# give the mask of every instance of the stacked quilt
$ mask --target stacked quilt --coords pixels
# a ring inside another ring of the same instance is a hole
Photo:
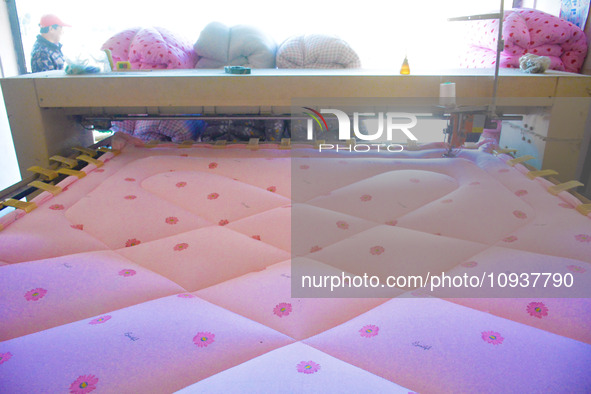
[[[0,388],[7,393],[69,392],[164,393],[178,391],[185,393],[410,392],[591,392],[591,321],[589,293],[591,282],[591,220],[574,209],[582,203],[564,191],[555,196],[548,192],[549,182],[541,178],[529,179],[525,167],[508,163],[510,156],[465,150],[456,158],[442,158],[443,149],[435,148],[395,153],[323,152],[302,145],[280,150],[277,145],[216,147],[162,145],[148,147],[128,136],[117,136],[114,148],[83,169],[84,177],[69,176],[59,183],[61,194],[43,192],[33,200],[38,207],[27,214],[20,209],[0,217]],[[435,298],[428,287],[398,286],[363,297],[293,296],[297,282],[296,265],[332,274],[379,275],[385,266],[424,275],[426,271],[479,277],[484,273],[547,272],[572,279],[582,292],[571,298],[548,288],[523,288],[502,298],[481,298],[468,288],[447,298]],[[306,229],[298,228],[299,218],[307,218]]]
[[[181,143],[185,141],[192,141],[196,140],[206,126],[205,122],[198,120],[172,120],[131,120],[117,121],[113,122],[111,130],[115,132],[119,131],[124,132],[137,137],[146,142],[155,141],[170,141],[176,143]]]
[[[137,27],[122,31],[110,38],[102,45],[101,50],[110,49],[114,62],[123,61],[129,61],[133,69],[180,69],[193,68],[196,60],[196,55],[191,45],[182,37],[164,28],[158,27],[153,27],[143,28]]]
[[[524,9],[515,9],[505,13],[502,36],[504,43],[504,49],[501,53],[500,67],[519,68],[519,58],[527,53],[550,57],[550,69],[578,73],[581,69],[587,53],[587,38],[581,29],[569,22],[538,10]],[[483,20],[468,23],[468,30],[466,34],[470,45],[460,63],[461,67],[474,68],[482,68],[494,66],[496,58],[498,31],[498,20]]]
[[[277,47],[273,39],[262,31],[251,26],[239,25],[230,27],[218,22],[213,22],[205,26],[193,48],[199,57],[195,68],[222,68],[228,65],[255,68],[275,68],[275,55]]]
[[[324,69],[361,68],[361,63],[359,57],[347,42],[335,36],[316,34],[311,34],[292,37],[284,41],[279,47],[277,51],[277,62],[277,68]]]

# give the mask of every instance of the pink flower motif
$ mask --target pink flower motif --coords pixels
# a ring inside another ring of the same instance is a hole
[[[362,327],[359,331],[362,337],[369,338],[373,337],[377,335],[379,331],[379,327],[374,325],[367,325],[363,327]]]
[[[582,273],[586,272],[586,269],[580,266],[576,265],[570,265],[566,267],[571,271],[577,273]]]
[[[93,375],[82,375],[77,378],[77,380],[72,383],[70,387],[70,394],[85,394],[95,390],[97,388],[97,384],[99,379]]]
[[[396,226],[398,222],[397,220],[390,220],[384,223],[387,225],[392,226]]]
[[[367,202],[371,200],[372,198],[372,196],[367,194],[360,196],[360,200],[363,202]]]
[[[381,246],[374,246],[370,248],[370,254],[375,255],[381,255],[386,250]]]
[[[412,178],[408,180],[412,183],[420,183],[420,180],[416,178]]]
[[[225,225],[229,224],[229,221],[227,219],[223,219],[221,220],[220,220],[218,224],[221,226],[225,226]]]
[[[208,168],[210,169],[214,169],[218,167],[218,163],[214,162],[210,162],[212,163],[209,163]]]
[[[181,188],[186,186],[187,184],[187,182],[181,181],[182,182],[177,182],[175,186],[178,188]]]
[[[49,205],[49,209],[54,210],[63,210],[66,208],[61,204],[54,204],[50,206]]]
[[[201,348],[206,347],[213,343],[215,339],[215,335],[213,333],[209,332],[198,332],[194,338],[193,337],[193,342],[199,347]]]
[[[83,224],[74,224],[70,226],[72,228],[78,230],[83,230],[84,228]]]
[[[314,253],[319,251],[323,248],[317,245],[314,246],[312,246],[310,250],[310,253]]]
[[[572,205],[568,203],[562,202],[563,203],[559,203],[558,205],[564,208],[569,209],[574,209],[574,205],[573,207]]]
[[[137,198],[137,196],[133,195],[127,195],[123,198],[129,200],[133,200]]]
[[[195,298],[197,297],[192,294],[188,293],[185,293],[177,295],[177,297],[182,298]]]
[[[515,236],[509,236],[505,238],[501,241],[508,243],[511,243],[516,241],[519,239]]]
[[[580,242],[586,243],[590,243],[591,241],[591,235],[585,234],[579,234],[575,236],[575,239]]]
[[[94,172],[99,173],[105,172],[105,170],[103,169],[95,169]]]
[[[8,361],[13,355],[9,352],[5,353],[0,353],[0,364],[2,364]]]
[[[218,198],[219,196],[219,194],[214,192],[215,193],[211,193],[206,197],[210,200],[214,200]]]
[[[274,307],[273,312],[273,313],[279,317],[288,316],[292,311],[292,305],[289,303],[279,303]]]
[[[98,318],[96,318],[90,321],[89,324],[94,325],[101,324],[111,319],[111,317],[110,315],[106,315]]]
[[[267,188],[267,191],[274,192],[276,192],[276,186],[271,186]]]
[[[349,224],[347,222],[343,221],[337,221],[336,226],[340,229],[346,230],[349,229]]]
[[[168,217],[165,219],[165,223],[173,225],[177,224],[179,220],[177,217]]]
[[[523,212],[519,210],[515,210],[514,212],[513,210],[513,215],[517,218],[522,219],[526,219],[527,217],[526,213]]]
[[[250,238],[256,239],[254,240],[259,240],[260,242],[261,238],[260,235],[254,235]]]
[[[515,193],[516,196],[523,196],[528,194],[528,191],[523,189],[519,189],[521,190],[517,190]]]
[[[502,343],[504,340],[500,333],[492,331],[485,331],[481,333],[482,339],[486,342],[495,345],[503,344]]]
[[[174,251],[182,251],[188,248],[189,245],[186,243],[178,243],[180,244],[176,244],[173,248]]]
[[[318,372],[320,369],[320,365],[312,361],[303,361],[296,365],[296,367],[298,372],[301,373],[308,374],[312,374]]]
[[[137,179],[129,177],[124,179],[124,180],[128,182],[133,182]]]
[[[47,290],[42,288],[37,288],[27,291],[24,296],[27,301],[37,301],[42,298],[47,294]]]
[[[468,262],[464,262],[460,264],[460,265],[464,267],[471,268],[475,267],[479,264],[475,261],[470,261]]]
[[[119,271],[118,275],[126,277],[134,276],[136,273],[136,271],[132,269],[126,269]]]
[[[142,242],[141,241],[134,238],[133,239],[129,239],[127,240],[125,245],[126,247],[130,247],[138,245]]]
[[[527,311],[531,316],[536,317],[540,319],[543,317],[548,315],[548,308],[544,303],[540,302],[532,302],[527,305]]]
[[[305,170],[309,169],[310,168],[309,165],[302,165],[301,164],[300,169]]]

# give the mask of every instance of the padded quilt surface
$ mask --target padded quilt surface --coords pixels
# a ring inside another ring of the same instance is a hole
[[[114,145],[122,154],[106,153],[98,157],[104,166],[87,165],[84,178],[69,177],[60,182],[65,191],[55,196],[45,192],[34,199],[38,207],[28,214],[19,209],[0,218],[0,392],[103,393],[181,393],[420,392],[591,392],[591,301],[591,220],[574,209],[581,203],[565,191],[556,196],[548,193],[549,181],[527,178],[525,166],[506,164],[510,157],[465,149],[458,158],[442,158],[439,148],[392,154],[328,153],[297,145],[288,151],[269,144],[254,150],[238,144],[221,149],[200,145],[184,149],[174,145],[138,146],[115,137]],[[300,270],[309,270],[324,277],[442,275],[485,277],[492,272],[505,274],[547,272],[574,279],[573,287],[507,287],[506,293],[480,293],[468,286],[440,293],[427,286],[380,287],[364,293],[326,292],[329,285],[294,292]]]

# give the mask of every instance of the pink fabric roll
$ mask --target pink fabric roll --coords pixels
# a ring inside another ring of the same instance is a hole
[[[159,27],[155,27],[143,28],[137,27],[122,31],[110,38],[102,45],[101,50],[110,50],[114,61],[128,61],[132,64],[132,69],[189,69],[194,67],[197,56],[192,46],[182,37],[166,29]]]
[[[519,58],[527,53],[549,57],[551,62],[549,69],[578,73],[581,69],[587,53],[587,39],[583,31],[571,23],[554,16],[538,10],[522,9],[506,11],[503,23],[503,31],[504,49],[501,55],[500,66],[508,68],[519,68]],[[465,35],[470,38],[469,47],[460,63],[460,67],[474,68],[494,67],[497,47],[498,27],[498,20],[483,20],[469,23],[469,32]]]

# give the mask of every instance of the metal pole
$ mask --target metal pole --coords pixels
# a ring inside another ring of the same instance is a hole
[[[502,38],[503,23],[504,15],[504,0],[500,0],[500,11],[498,31],[497,46],[495,66],[494,83],[492,99],[492,103],[490,109],[490,113],[491,117],[496,117],[497,94],[500,64],[500,59],[501,53],[504,49],[504,42]]]

